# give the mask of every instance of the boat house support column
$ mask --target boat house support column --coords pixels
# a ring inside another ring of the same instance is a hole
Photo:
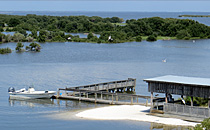
[[[210,96],[208,99],[208,108],[210,108]]]
[[[150,104],[151,104],[150,112],[152,112],[153,106],[153,92],[151,92],[151,100]]]
[[[190,100],[191,98],[191,106],[193,106],[193,96],[191,96]]]
[[[169,93],[165,93],[165,102],[168,103],[168,98],[167,100],[168,94]]]

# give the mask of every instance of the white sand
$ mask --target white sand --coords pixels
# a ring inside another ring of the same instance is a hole
[[[142,121],[158,123],[169,125],[173,125],[188,126],[195,126],[197,123],[185,121],[180,119],[172,118],[166,118],[148,115],[150,107],[148,107],[137,105],[121,105],[119,106],[110,106],[106,107],[98,108],[93,109],[84,111],[77,114],[76,115],[77,117],[90,119],[105,120],[129,120]]]

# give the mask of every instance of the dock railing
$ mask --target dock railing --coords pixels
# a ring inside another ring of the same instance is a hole
[[[64,89],[60,88],[58,92],[57,98],[69,99],[73,99],[82,101],[86,101],[98,103],[114,104],[123,105],[142,105],[149,106],[148,101],[149,98],[150,100],[150,96],[144,96],[132,94],[116,93],[107,92],[103,91],[99,91],[83,90],[68,88]],[[65,91],[65,94],[59,95],[61,90]],[[144,99],[145,102],[146,100],[146,103],[144,103],[141,101],[139,100]],[[72,92],[70,91],[74,92],[72,93],[67,93],[66,91]],[[75,95],[74,93],[75,91],[76,93]]]
[[[169,114],[185,115],[188,116],[206,118],[210,116],[210,112],[209,108],[200,107],[196,106],[191,106],[178,104],[168,103],[164,103],[164,113]]]
[[[101,91],[106,91],[114,89],[122,89],[127,88],[131,89],[130,88],[135,90],[136,84],[136,79],[130,78],[127,79],[129,80],[114,81],[102,83],[88,85],[73,87],[70,88],[74,89],[78,89],[82,90],[80,89],[86,90]]]

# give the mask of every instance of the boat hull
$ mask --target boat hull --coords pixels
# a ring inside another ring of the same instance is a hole
[[[10,99],[37,99],[50,98],[54,95],[55,95],[56,92],[54,91],[49,91],[46,93],[43,91],[38,91],[40,92],[32,93],[19,93],[15,92],[9,93],[10,95]]]

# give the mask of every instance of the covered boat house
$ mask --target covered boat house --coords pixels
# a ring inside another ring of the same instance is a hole
[[[148,91],[151,92],[151,111],[154,107],[153,93],[164,93],[165,97],[163,105],[163,112],[167,114],[173,114],[190,116],[199,117],[205,118],[210,117],[210,98],[209,100],[210,94],[210,79],[206,78],[201,78],[189,77],[179,76],[168,75],[164,76],[147,79],[143,79],[148,83]],[[173,93],[175,95],[180,95],[181,99],[183,100],[183,96],[187,96],[191,97],[191,100],[190,105],[186,105],[185,102],[183,103],[176,103],[172,101],[169,101]],[[194,106],[193,103],[193,97],[201,97],[207,99],[208,99],[208,106]]]

